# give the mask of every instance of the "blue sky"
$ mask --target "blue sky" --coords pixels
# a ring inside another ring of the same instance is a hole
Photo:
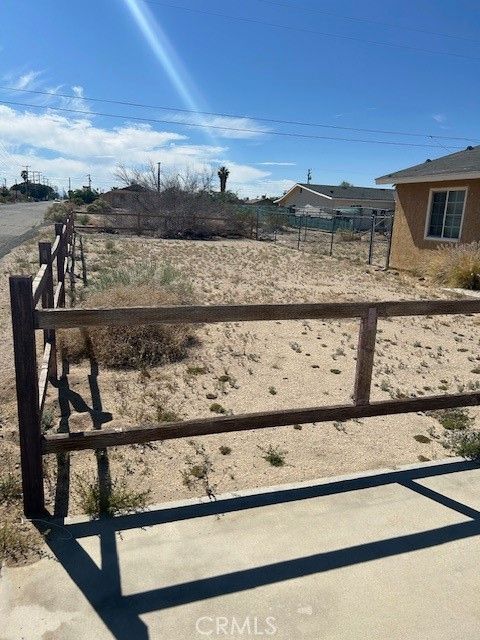
[[[427,0],[355,2],[351,0],[243,0],[167,0],[101,0],[66,3],[2,0],[0,11],[3,28],[0,34],[0,173],[10,184],[26,163],[63,189],[70,175],[74,188],[86,183],[86,173],[92,173],[93,185],[105,190],[115,182],[113,174],[116,163],[138,166],[149,161],[161,161],[164,172],[215,169],[223,163],[230,167],[229,187],[243,195],[280,194],[295,181],[304,181],[308,167],[312,169],[313,182],[337,184],[344,179],[358,185],[372,185],[379,175],[480,142],[478,119],[480,96],[480,8],[469,0]],[[420,137],[265,122],[258,118],[294,121],[353,128],[418,133]],[[166,109],[138,107],[87,101],[84,96],[148,104]],[[394,145],[284,136],[279,133],[401,143]],[[245,116],[249,119],[183,113],[173,108]],[[14,88],[55,93],[48,96],[19,91]],[[451,140],[429,136],[459,136],[468,140]],[[95,115],[94,111],[125,116],[121,118]],[[133,118],[171,121],[167,123],[138,121]],[[57,107],[85,112],[56,111]],[[210,129],[185,124],[212,125]]]

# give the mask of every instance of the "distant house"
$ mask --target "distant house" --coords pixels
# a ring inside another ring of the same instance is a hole
[[[395,207],[394,198],[394,190],[390,189],[370,187],[340,186],[297,183],[280,198],[275,201],[279,206],[292,207],[298,210],[305,210],[322,208],[329,209],[342,209],[351,207],[358,208],[370,208],[380,210],[391,210]]]
[[[254,198],[250,199],[248,198],[245,200],[245,204],[259,206],[257,205],[268,206],[275,206],[275,203],[277,199],[276,197],[268,197],[265,195],[258,198]]]
[[[102,199],[109,203],[113,208],[134,209],[139,201],[148,197],[151,192],[143,186],[134,184],[123,188],[115,188],[101,195]]]
[[[376,184],[392,184],[396,186],[397,199],[393,232],[390,265],[400,269],[413,269],[423,265],[433,250],[451,243],[467,243],[480,240],[480,146],[470,147],[464,150],[432,160],[377,178]]]

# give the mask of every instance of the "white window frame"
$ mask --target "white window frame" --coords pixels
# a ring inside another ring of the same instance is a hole
[[[468,197],[468,186],[461,186],[457,187],[430,188],[426,217],[426,222],[424,232],[424,240],[427,240],[439,242],[460,242],[462,234],[464,217],[467,199]],[[446,208],[448,204],[448,194],[453,191],[465,191],[465,195],[461,217],[459,232],[459,238],[447,238],[443,237],[444,229],[445,226]],[[447,192],[447,197],[443,214],[442,237],[430,236],[428,234],[430,224],[432,203],[433,199],[433,194],[439,192]]]

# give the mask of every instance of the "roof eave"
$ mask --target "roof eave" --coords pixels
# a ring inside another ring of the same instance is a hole
[[[279,203],[290,195],[297,187],[303,189],[320,197],[323,197],[332,200],[332,197],[322,193],[314,190],[306,186],[302,183],[297,183],[291,187],[288,191],[277,200],[276,199],[275,203]]]
[[[480,171],[474,171],[470,172],[451,173],[416,176],[395,176],[395,174],[380,177],[375,180],[375,184],[402,184],[415,183],[436,182],[471,179],[480,179]]]

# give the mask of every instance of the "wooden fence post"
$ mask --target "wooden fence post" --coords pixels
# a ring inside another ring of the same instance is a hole
[[[83,283],[85,286],[88,284],[87,275],[86,263],[84,250],[83,239],[82,235],[79,235],[80,258],[81,259],[82,271],[82,277]]]
[[[51,252],[51,242],[39,242],[39,261],[40,265],[47,264],[47,280],[42,295],[42,308],[54,308],[54,302],[53,270]],[[44,344],[51,343],[51,356],[49,366],[49,378],[53,380],[57,379],[57,364],[56,341],[56,333],[54,329],[44,330]]]
[[[370,395],[375,349],[377,322],[378,313],[376,307],[371,307],[368,311],[361,319],[357,355],[354,395],[354,405],[367,405],[370,401]]]
[[[38,516],[45,512],[42,459],[41,418],[40,414],[34,321],[34,311],[31,276],[11,276],[9,280],[13,337],[16,385],[19,431],[24,510],[26,517]]]
[[[63,223],[59,223],[55,223],[55,231],[56,235],[60,237],[57,255],[57,282],[62,284],[62,288],[59,296],[58,305],[60,307],[65,307],[65,277],[64,264],[66,251],[65,250],[65,235],[62,235]]]

